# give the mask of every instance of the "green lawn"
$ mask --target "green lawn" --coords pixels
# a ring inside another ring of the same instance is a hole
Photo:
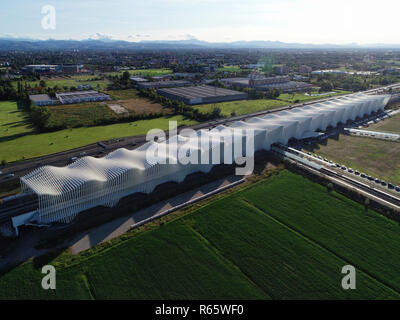
[[[397,114],[392,117],[379,122],[368,127],[366,130],[370,130],[386,132],[399,133],[400,133],[400,114]]]
[[[127,70],[123,70],[123,71],[107,73],[107,75],[111,75],[113,76],[117,75],[121,75],[126,71],[130,73],[131,75],[135,75],[147,77],[160,76],[160,75],[173,74],[173,70],[164,68],[159,68],[161,69],[145,69]]]
[[[295,101],[302,102],[312,101],[315,100],[327,98],[339,95],[351,93],[349,91],[337,90],[335,90],[336,93],[329,94],[320,96],[314,96],[306,95],[302,93],[296,93],[292,94],[288,93],[283,93],[276,99],[280,100],[285,101],[291,104],[295,103]]]
[[[41,265],[50,263],[44,259],[22,264],[0,278],[0,299],[65,298],[90,299],[319,299],[400,299],[400,275],[397,268],[400,261],[400,228],[398,224],[372,211],[366,211],[363,206],[335,192],[329,192],[323,187],[289,171],[281,171],[279,174],[223,197],[168,223],[152,229],[133,234],[124,241],[115,242],[113,246],[90,254],[84,253],[77,259],[67,262],[66,253],[49,261],[57,267],[57,290],[52,292],[40,289]],[[357,271],[357,290],[345,290],[341,289],[342,267],[349,264],[355,266]]]
[[[138,91],[135,89],[129,89],[125,90],[110,90],[105,92],[110,95],[110,97],[114,100],[125,100],[129,99],[138,98]]]
[[[7,139],[11,139],[18,136],[33,132],[34,129],[29,122],[28,116],[29,116],[27,112],[21,109],[18,109],[18,106],[16,102],[8,101],[0,101],[0,143]]]
[[[45,80],[47,87],[55,87],[56,85],[62,89],[63,91],[63,87],[66,86],[68,87],[68,91],[71,86],[77,87],[79,85],[87,85],[87,84],[91,85],[94,90],[98,89],[102,90],[106,89],[109,82],[108,80],[97,80],[91,81],[88,79],[96,78],[96,76],[76,76],[69,79],[53,79]],[[39,86],[40,81],[26,81],[27,84],[30,84],[31,87]],[[12,85],[17,86],[18,81],[14,81]]]
[[[395,184],[400,184],[400,143],[392,141],[387,141],[369,138],[341,134],[338,137],[330,138],[325,141],[307,146],[304,149],[315,153],[325,158],[367,174]]]
[[[165,117],[148,120],[142,120],[129,123],[123,123],[101,126],[74,128],[53,132],[36,134],[32,133],[20,137],[0,139],[0,160],[6,160],[9,162],[18,160],[31,158],[59,152],[83,146],[100,141],[105,140],[130,136],[145,135],[152,128],[168,129],[168,121],[178,120],[178,125],[190,125],[196,122],[189,120],[184,120],[181,115],[173,117]]]
[[[211,112],[215,105],[221,109],[222,115],[226,116],[230,116],[233,112],[237,115],[239,115],[251,113],[264,110],[271,109],[288,105],[288,103],[283,101],[266,99],[261,99],[257,100],[245,100],[225,102],[214,104],[206,104],[193,107],[204,113]]]
[[[52,112],[47,124],[47,128],[67,128],[98,125],[102,120],[117,121],[118,117],[105,103],[91,102],[88,103],[84,103],[68,105],[62,105],[47,107]]]

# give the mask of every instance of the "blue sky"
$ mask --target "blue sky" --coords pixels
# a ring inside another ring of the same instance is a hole
[[[121,39],[129,41],[187,39],[194,38],[213,42],[220,41],[227,42],[241,40],[275,40],[287,42],[318,43],[385,43],[400,44],[398,12],[400,8],[400,0],[337,0],[333,1],[319,0],[140,0],[33,0],[3,0],[1,4],[0,19],[0,37],[28,37],[42,39],[72,39],[105,38]],[[56,10],[56,30],[45,30],[40,26],[44,15],[40,12],[44,5],[53,5]]]

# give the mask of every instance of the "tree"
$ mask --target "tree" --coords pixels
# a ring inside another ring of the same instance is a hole
[[[38,126],[40,130],[41,129],[45,129],[46,127],[47,122],[50,117],[51,113],[48,107],[41,107],[33,106],[31,109],[31,118],[34,124]]]
[[[370,202],[369,198],[365,198],[364,203],[365,209],[367,210],[370,204]]]
[[[216,106],[214,107],[213,108],[211,113],[213,117],[213,118],[217,118],[221,116],[221,108]]]

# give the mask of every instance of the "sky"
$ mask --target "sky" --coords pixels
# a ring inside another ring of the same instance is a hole
[[[400,5],[399,0],[248,0],[72,0],[2,0],[0,12],[0,37],[18,37],[40,39],[118,39],[130,41],[155,40],[178,40],[197,39],[212,42],[224,42],[262,40],[303,43],[326,44],[346,44],[350,43],[367,44],[385,43],[390,44],[400,44],[400,23],[398,16]],[[42,13],[42,6],[50,5],[55,8],[55,29],[43,29],[42,22],[46,15]]]

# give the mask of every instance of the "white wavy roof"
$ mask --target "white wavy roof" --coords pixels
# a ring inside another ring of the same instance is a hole
[[[135,150],[119,149],[102,158],[84,157],[79,159],[74,163],[62,168],[50,166],[41,167],[21,178],[21,184],[24,191],[30,190],[39,195],[41,211],[56,204],[48,199],[71,195],[69,201],[74,201],[78,198],[88,196],[92,193],[100,194],[101,188],[109,188],[111,184],[117,190],[120,184],[124,184],[132,192],[140,189],[134,189],[135,185],[153,183],[152,187],[147,187],[143,190],[151,191],[160,182],[172,180],[182,179],[182,175],[201,170],[205,166],[189,164],[186,169],[179,165],[169,165],[161,167],[146,160],[146,149],[153,147],[159,148],[159,143],[149,142]],[[208,150],[198,146],[196,136],[208,136],[214,139],[220,139],[214,134],[217,130],[223,135],[227,135],[236,128],[255,128],[255,151],[262,149],[268,150],[271,144],[278,142],[287,143],[290,138],[302,138],[302,136],[318,129],[325,130],[329,125],[336,126],[338,122],[344,122],[369,114],[374,111],[383,110],[390,97],[386,95],[373,95],[357,94],[350,97],[338,98],[327,102],[304,106],[289,110],[252,118],[245,122],[241,121],[234,122],[230,127],[219,126],[212,132],[205,130],[199,130],[193,136],[185,137],[180,135],[165,142],[174,151],[184,144],[192,144],[192,150],[197,150],[199,156]],[[168,162],[176,163],[176,156],[172,156],[167,153]],[[235,139],[242,138],[235,133]]]

